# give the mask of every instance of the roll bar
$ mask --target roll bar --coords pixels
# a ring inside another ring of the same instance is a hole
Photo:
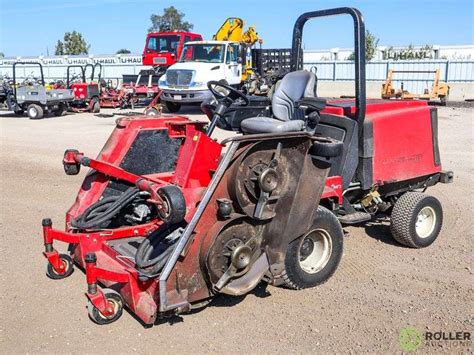
[[[40,68],[41,80],[42,86],[45,86],[44,76],[42,64],[38,62],[17,62],[13,63],[13,69],[12,67],[13,73],[13,81],[14,93],[15,99],[17,94],[16,75],[16,66],[19,65],[38,65]]]
[[[83,66],[79,65],[69,65],[67,68],[66,83],[66,87],[69,88],[70,88],[70,69],[73,68],[80,68],[81,72],[82,82],[85,82],[85,70]]]
[[[293,30],[291,65],[291,71],[302,70],[303,63],[302,40],[303,28],[306,22],[312,18],[325,17],[339,15],[350,15],[354,23],[354,40],[355,62],[355,101],[356,109],[355,116],[359,125],[359,129],[362,129],[366,110],[366,81],[365,58],[365,26],[362,14],[357,8],[343,7],[303,13],[296,21]]]
[[[91,63],[84,65],[84,70],[86,73],[87,67],[91,67],[92,68],[91,77],[90,75],[90,80],[93,81],[95,76],[96,71],[96,67],[98,67],[99,68],[98,73],[98,81],[100,81],[101,76],[102,66],[100,63],[90,64]]]

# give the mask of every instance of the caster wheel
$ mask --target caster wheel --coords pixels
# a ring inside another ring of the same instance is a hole
[[[119,293],[111,289],[103,289],[102,291],[113,310],[113,315],[105,316],[89,301],[87,305],[88,313],[91,320],[100,325],[105,325],[114,322],[120,318],[123,312],[123,299]]]
[[[64,267],[64,269],[62,273],[58,273],[49,262],[47,265],[46,275],[51,279],[57,280],[66,278],[72,274],[74,270],[72,258],[68,255],[64,254],[60,254],[60,258],[62,263]]]

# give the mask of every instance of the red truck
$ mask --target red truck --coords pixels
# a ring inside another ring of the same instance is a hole
[[[184,43],[192,41],[201,41],[203,37],[199,34],[189,32],[175,31],[173,32],[152,32],[147,34],[146,42],[142,57],[142,61],[143,65],[149,65],[155,67],[163,68],[163,72],[168,67],[175,63],[179,59]]]

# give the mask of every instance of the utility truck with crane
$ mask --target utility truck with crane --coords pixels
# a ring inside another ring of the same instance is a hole
[[[206,85],[209,80],[218,81],[239,89],[252,73],[252,60],[251,48],[258,42],[262,42],[253,26],[249,26],[247,30],[243,31],[244,25],[243,19],[238,18],[228,18],[216,33],[211,41],[194,41],[185,43],[179,61],[170,67],[159,81],[159,86],[162,91],[160,98],[170,112],[178,112],[182,104],[200,103],[211,98],[212,94]]]

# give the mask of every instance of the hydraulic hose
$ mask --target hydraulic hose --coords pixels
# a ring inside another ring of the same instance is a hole
[[[183,228],[164,228],[146,238],[138,247],[135,257],[135,263],[142,279],[148,279],[157,276],[160,272],[169,258],[177,241],[182,234]],[[158,256],[152,257],[157,254]]]
[[[164,226],[158,230],[145,238],[140,244],[135,255],[135,263],[142,279],[148,279],[157,276],[160,272],[169,258],[174,248],[176,242],[181,235],[183,229],[176,226],[170,227]],[[119,196],[113,196],[104,198],[88,207],[81,216],[71,222],[72,226],[79,229],[100,229],[107,228],[111,222],[120,212],[124,208],[143,195],[150,195],[134,187],[131,187]]]
[[[83,214],[71,222],[72,226],[79,229],[99,229],[106,228],[114,217],[125,207],[129,205],[134,200],[143,192],[134,187],[131,187],[119,196],[113,196],[105,198],[95,203],[86,209]]]

